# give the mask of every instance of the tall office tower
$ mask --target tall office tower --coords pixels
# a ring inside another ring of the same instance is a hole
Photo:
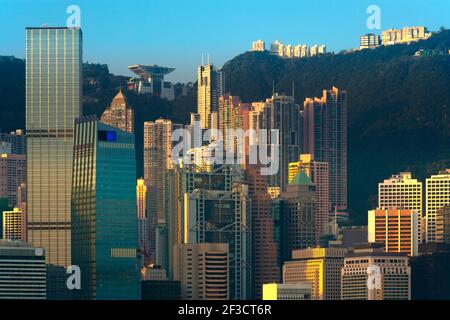
[[[26,136],[23,131],[24,130],[18,129],[9,133],[0,133],[0,144],[1,146],[2,142],[6,143],[10,145],[11,149],[9,153],[18,154],[26,154]]]
[[[311,300],[312,294],[312,287],[311,283],[302,282],[300,283],[285,284],[283,283],[268,283],[263,285],[263,289],[262,300]]]
[[[299,105],[295,104],[294,98],[290,96],[275,94],[264,102],[252,104],[252,109],[249,113],[249,128],[256,130],[256,139],[249,139],[250,144],[256,145],[260,144],[259,137],[261,130],[266,130],[268,138],[266,143],[279,147],[279,169],[277,173],[272,176],[270,183],[272,187],[277,187],[284,191],[288,182],[288,173],[289,163],[297,161],[300,153],[300,149],[301,131],[300,133],[301,123]],[[278,130],[278,139],[272,141],[270,135],[271,130]]]
[[[441,171],[437,174],[430,177],[426,179],[426,200],[425,198],[426,205],[426,238],[428,242],[442,242],[444,237],[437,232],[436,223],[436,215],[437,211],[445,206],[450,205],[450,169],[446,169]]]
[[[0,155],[0,198],[8,198],[8,204],[11,208],[17,206],[17,189],[21,183],[26,182],[27,178],[27,158],[26,154],[19,154],[5,153]]]
[[[290,183],[300,171],[304,171],[311,179],[316,186],[316,212],[315,214],[317,243],[319,240],[320,236],[326,233],[326,227],[329,221],[329,214],[330,210],[329,203],[329,184],[328,177],[329,179],[328,163],[326,162],[315,161],[311,154],[301,154],[298,161],[289,163],[289,171],[288,178]]]
[[[284,228],[285,238],[284,249],[285,249],[284,256],[285,261],[290,259],[293,250],[302,249],[313,247],[317,244],[316,227],[315,215],[316,207],[316,187],[308,176],[303,171],[296,175],[291,183],[287,186],[286,191],[281,194],[282,202],[282,206],[284,214]]]
[[[140,249],[140,251],[143,257],[144,266],[155,263],[156,239],[156,220],[154,215],[150,215],[148,208],[149,200],[147,186],[143,178],[137,180],[136,190],[137,204],[137,211],[138,233],[138,242]]]
[[[195,165],[190,166],[184,166],[182,173],[181,193],[183,201],[180,207],[184,208],[180,227],[182,243],[229,243],[230,299],[238,300],[251,298],[252,293],[251,286],[252,275],[251,256],[251,229],[250,200],[248,192],[248,185],[244,182],[244,177],[240,166],[228,165],[218,166],[210,172],[196,172]]]
[[[372,49],[376,48],[380,46],[380,36],[378,35],[373,34],[369,33],[370,34],[367,34],[360,36],[360,50],[365,49]]]
[[[98,122],[94,116],[76,119],[74,148],[72,196],[72,263],[80,267],[82,283],[80,290],[75,290],[74,296],[78,299],[96,299],[100,300],[115,299],[140,299],[140,286],[139,263],[137,256],[138,240],[137,235],[136,200],[136,169],[134,139],[134,135],[116,128]]]
[[[277,283],[281,282],[281,271],[277,259],[278,254],[276,241],[275,237],[276,223],[271,204],[272,200],[267,192],[268,182],[268,177],[260,174],[260,166],[254,165],[250,165],[246,171],[246,179],[249,184],[249,193],[251,201],[252,248],[253,282],[254,299],[260,299],[262,296],[262,286],[266,283]]]
[[[382,248],[366,247],[368,248],[356,248],[344,258],[344,265],[341,272],[341,300],[410,300],[411,296],[411,288],[410,284],[411,270],[408,257],[398,253],[385,253]]]
[[[22,241],[0,240],[0,274],[2,278],[0,282],[0,299],[9,299],[20,300],[24,299],[31,300],[43,300],[47,298],[47,290],[46,286],[47,276],[45,257],[45,251],[41,248],[36,248]]]
[[[250,104],[241,102],[239,97],[227,94],[219,97],[219,129],[223,136],[224,149],[226,153],[230,153],[237,157],[243,159],[237,163],[246,164],[249,151],[249,137],[244,134],[249,128],[249,113],[251,108]]]
[[[368,243],[383,243],[386,252],[395,253],[404,253],[411,256],[414,256],[418,254],[419,237],[419,224],[420,218],[417,211],[409,209],[410,210],[390,209],[377,209],[368,211]]]
[[[424,232],[422,226],[422,182],[412,178],[412,174],[409,172],[403,172],[396,175],[392,175],[391,178],[384,180],[384,182],[378,184],[378,208],[383,209],[397,209],[416,210],[418,217],[418,223],[419,243],[422,243],[422,233]]]
[[[231,263],[229,256],[229,245],[226,243],[195,243],[191,244],[179,244],[174,246],[174,280],[181,282],[181,299],[186,300],[228,300],[230,296],[229,279],[229,267]]]
[[[292,261],[285,262],[283,266],[283,283],[287,283],[308,282],[312,283],[312,300],[340,300],[341,296],[341,272],[344,262],[344,257],[347,252],[347,248],[309,248],[301,250],[294,250],[292,253]]]
[[[303,114],[304,120],[304,152],[312,155],[314,160],[328,163],[329,169],[329,197],[332,210],[346,210],[347,206],[347,92],[334,87],[330,90],[324,90],[322,98],[307,98],[304,102],[304,110]]]
[[[126,131],[130,133],[134,133],[134,110],[127,104],[125,96],[123,94],[121,88],[113,99],[109,107],[106,108],[101,117],[101,121],[106,124],[120,129]]]
[[[80,28],[65,28],[41,27],[41,28],[26,28],[26,111],[28,195],[27,208],[28,230],[28,240],[34,247],[43,247],[46,251],[46,261],[49,267],[48,280],[48,299],[70,297],[71,293],[67,291],[65,267],[71,265],[71,214],[70,201],[72,177],[73,145],[73,136],[74,120],[82,114],[82,33]]]
[[[169,250],[166,245],[168,235],[166,214],[168,201],[170,195],[167,191],[167,174],[168,170],[172,170],[174,166],[172,159],[172,149],[174,144],[171,140],[172,132],[177,129],[183,126],[179,124],[174,124],[171,120],[163,119],[159,119],[155,121],[144,122],[144,179],[148,189],[149,203],[148,212],[152,219],[156,219],[156,252],[151,253],[156,258],[156,263],[168,269],[167,261],[171,259],[168,255]]]
[[[211,125],[211,113],[219,110],[219,97],[225,93],[225,81],[223,72],[217,69],[211,63],[203,66],[198,66],[198,94],[197,113],[200,114],[202,129],[209,129]]]
[[[17,240],[26,241],[26,220],[24,214],[19,208],[15,208],[11,211],[3,211],[3,239],[8,240]]]

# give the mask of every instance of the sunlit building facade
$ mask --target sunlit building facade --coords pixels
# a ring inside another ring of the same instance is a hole
[[[138,241],[140,252],[143,256],[143,262],[145,266],[152,263],[156,263],[155,259],[156,243],[156,221],[155,216],[150,214],[149,210],[149,202],[148,191],[147,186],[144,179],[140,178],[141,179],[137,179],[136,189],[137,211],[138,233]]]
[[[425,201],[426,209],[426,238],[428,242],[434,242],[432,241],[443,242],[443,237],[442,232],[437,232],[436,223],[436,217],[437,211],[445,206],[450,205],[450,169],[446,169],[426,179],[426,197]]]
[[[257,40],[253,42],[252,45],[251,51],[265,51],[265,42],[262,40]]]
[[[363,35],[360,38],[360,50],[365,49],[372,49],[376,48],[380,46],[380,35],[370,34],[371,33]]]
[[[139,263],[137,255],[138,244],[137,233],[136,202],[135,184],[136,180],[136,170],[134,140],[134,135],[116,128],[104,124],[91,117],[77,119],[75,135],[72,195],[72,263],[80,267],[82,282],[81,289],[75,291],[75,298],[104,300],[117,299],[140,299],[141,288],[140,284]]]
[[[341,296],[342,300],[411,300],[411,270],[408,257],[394,253],[386,253],[381,250],[373,248],[365,248],[363,249],[356,249],[351,252],[345,257],[341,275],[342,280],[341,285]]]
[[[292,253],[292,261],[285,262],[283,266],[283,283],[287,283],[308,282],[312,284],[312,300],[341,300],[341,270],[344,264],[344,257],[347,252],[347,248],[307,248],[309,249],[295,250]]]
[[[17,206],[18,202],[17,192],[19,187],[21,183],[26,182],[27,176],[27,164],[26,155],[24,154],[2,153],[4,154],[0,154],[0,198],[8,198],[8,204],[11,208]]]
[[[381,37],[381,41],[383,45],[391,45],[404,43],[408,43],[421,40],[427,39],[432,35],[428,31],[426,27],[422,26],[415,26],[413,27],[407,27],[400,29],[391,29],[383,31]]]
[[[49,266],[48,281],[49,298],[70,298],[70,293],[67,293],[65,268],[71,264],[71,210],[70,205],[72,174],[74,122],[82,113],[82,33],[80,28],[52,27],[26,28],[26,121],[27,143],[27,183],[28,199],[27,204],[28,240],[33,246],[45,248],[46,261]]]
[[[368,243],[383,243],[385,248],[385,252],[398,253],[403,253],[412,256],[418,255],[419,235],[419,225],[420,217],[417,211],[409,209],[410,210],[390,209],[377,209],[368,211]]]
[[[180,231],[182,235],[181,239],[182,243],[227,243],[229,247],[230,299],[242,300],[251,298],[252,294],[251,281],[252,283],[251,244],[251,227],[250,200],[248,186],[244,181],[244,176],[239,166],[231,165],[217,166],[212,172],[196,172],[190,166],[181,171],[182,203],[180,207],[183,208]]]
[[[211,113],[219,111],[219,97],[225,93],[225,81],[224,74],[213,65],[212,64],[198,65],[198,79],[197,112],[200,116],[202,129],[209,129],[211,126]]]
[[[134,110],[128,105],[125,97],[121,89],[119,91],[113,99],[110,105],[106,109],[103,113],[101,117],[101,121],[106,124],[120,129],[126,131],[130,133],[134,133]]]
[[[423,230],[422,225],[422,183],[416,179],[413,178],[411,172],[401,172],[401,173],[394,175],[378,184],[378,208],[382,209],[407,210],[414,210],[418,217],[418,235],[419,243],[422,242],[422,234]]]
[[[312,292],[312,287],[311,283],[305,282],[299,283],[292,283],[288,284],[282,283],[268,283],[263,285],[263,289],[262,300],[311,300]]]
[[[334,87],[330,90],[324,90],[321,98],[308,98],[304,101],[303,122],[303,140],[304,144],[303,149],[304,152],[312,155],[314,160],[328,163],[329,175],[329,199],[332,210],[347,210],[347,92]]]
[[[181,298],[191,300],[229,300],[229,245],[226,243],[195,243],[193,244],[183,244],[175,245],[174,252],[174,280],[181,282]]]
[[[8,240],[17,240],[26,241],[26,219],[22,211],[18,208],[15,208],[11,211],[3,211],[3,221],[2,219],[3,227],[3,239]]]

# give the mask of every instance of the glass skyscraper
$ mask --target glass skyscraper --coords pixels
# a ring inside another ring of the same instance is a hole
[[[137,248],[138,244],[137,233],[136,200],[136,171],[134,135],[99,122],[95,117],[87,117],[76,120],[74,150],[72,197],[72,262],[81,268],[81,290],[75,290],[75,298],[104,300],[115,299],[140,299],[140,285],[139,262],[137,255]]]
[[[68,293],[65,284],[66,276],[64,268],[71,264],[71,236],[70,203],[72,171],[73,134],[74,120],[82,114],[82,33],[80,28],[50,27],[26,28],[26,119],[27,141],[27,176],[28,199],[27,203],[28,239],[33,246],[46,248],[46,262],[49,268],[48,279],[48,298],[65,298],[64,293]]]

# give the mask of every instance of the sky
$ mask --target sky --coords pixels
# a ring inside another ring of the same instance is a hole
[[[176,82],[195,81],[197,65],[201,63],[202,54],[219,67],[235,56],[248,50],[254,40],[261,39],[266,42],[266,48],[275,40],[293,44],[326,44],[328,52],[359,47],[359,35],[371,32],[379,33],[386,29],[425,24],[432,32],[443,26],[450,28],[450,0],[126,0],[0,0],[0,55],[13,55],[23,59],[25,54],[25,28],[31,26],[65,26],[69,15],[66,11],[68,6],[77,5],[80,9],[83,34],[83,51],[84,61],[108,64],[111,73],[133,76],[126,66],[133,64],[155,64],[177,68],[165,79]],[[381,13],[381,30],[368,30],[367,25],[369,5],[378,5]]]

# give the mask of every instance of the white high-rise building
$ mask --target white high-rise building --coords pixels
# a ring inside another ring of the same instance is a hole
[[[415,210],[418,216],[419,238],[419,243],[421,242],[423,229],[422,222],[422,183],[416,179],[412,178],[412,174],[409,172],[403,172],[396,175],[393,175],[388,179],[378,185],[378,208],[380,209]]]

